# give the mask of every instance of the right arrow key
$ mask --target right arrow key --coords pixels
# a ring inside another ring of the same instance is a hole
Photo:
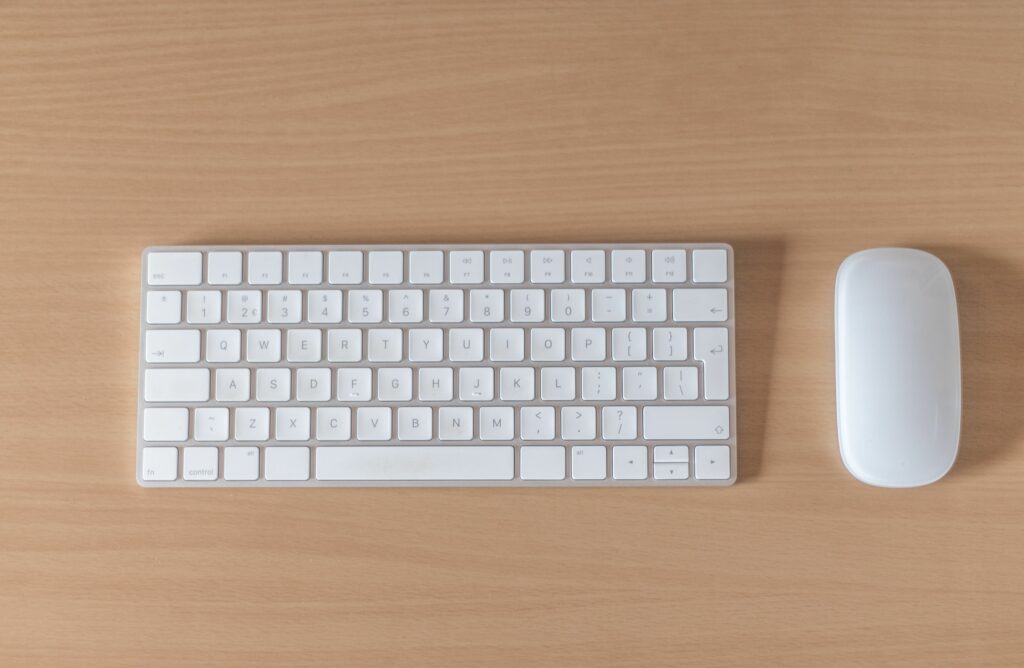
[[[694,469],[695,477],[700,480],[728,480],[731,475],[731,455],[729,446],[721,445],[706,445],[694,447]]]

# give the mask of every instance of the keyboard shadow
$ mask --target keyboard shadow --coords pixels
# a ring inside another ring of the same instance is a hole
[[[962,424],[958,458],[949,475],[953,477],[978,469],[995,467],[999,460],[1016,445],[1024,426],[1024,418],[1019,399],[1024,395],[1024,328],[1020,324],[1021,298],[1024,293],[1024,276],[1010,264],[995,257],[956,247],[925,247],[921,248],[938,256],[951,270],[956,291],[960,331],[962,387]]]
[[[734,247],[734,258],[736,321],[736,368],[738,432],[737,437],[737,484],[755,479],[760,475],[766,431],[767,418],[771,407],[770,395],[785,246],[781,239],[723,239]]]

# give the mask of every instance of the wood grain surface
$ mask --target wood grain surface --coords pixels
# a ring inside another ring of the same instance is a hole
[[[1022,665],[1024,654],[1024,7],[1021,2],[330,2],[326,1],[62,2],[8,0],[0,3],[0,660],[3,666],[304,665]],[[142,490],[134,482],[139,254],[149,244],[677,241],[728,241],[736,246],[740,481],[724,490],[553,489]],[[965,416],[960,459],[946,480],[915,491],[877,490],[853,481],[840,464],[835,432],[831,290],[837,264],[855,249],[904,244],[934,251],[951,267],[959,294],[963,344]]]

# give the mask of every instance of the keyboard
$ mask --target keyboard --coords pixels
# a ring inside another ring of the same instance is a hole
[[[724,486],[736,480],[736,419],[733,252],[727,244],[610,244],[602,245],[205,246],[148,248],[142,256],[141,327],[136,480],[145,487],[328,486]]]

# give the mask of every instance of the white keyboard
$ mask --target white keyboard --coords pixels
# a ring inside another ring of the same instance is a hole
[[[726,486],[736,479],[736,424],[732,248],[724,244],[660,244],[654,245],[159,247],[144,251],[142,273],[137,478],[142,486]]]

